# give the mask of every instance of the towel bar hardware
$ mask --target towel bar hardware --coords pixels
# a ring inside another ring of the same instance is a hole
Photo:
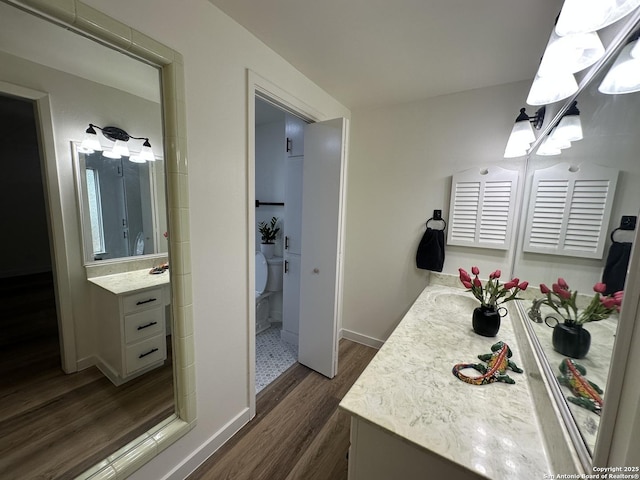
[[[427,228],[429,228],[429,222],[432,221],[439,221],[443,222],[444,226],[441,230],[446,230],[447,225],[446,221],[442,218],[442,210],[437,209],[433,211],[433,216],[427,220],[426,225]]]
[[[284,202],[262,202],[258,200],[255,200],[255,207],[258,208],[262,205],[280,206],[284,206],[285,205]]]

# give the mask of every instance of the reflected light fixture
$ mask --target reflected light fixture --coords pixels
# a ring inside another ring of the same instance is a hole
[[[550,132],[541,143],[536,151],[536,155],[546,156],[550,156],[557,155],[561,154],[561,150],[558,146],[554,144],[552,137],[551,132]]]
[[[521,108],[518,116],[513,127],[504,152],[504,158],[512,158],[526,155],[531,145],[536,139],[533,128],[539,130],[544,122],[545,108],[544,106],[537,110],[533,117],[528,116],[525,108]]]
[[[638,39],[638,33],[636,33],[631,40],[621,51],[599,86],[598,91],[605,94],[622,94],[640,91],[640,42]]]
[[[102,155],[107,158],[118,159],[124,156],[134,163],[143,163],[147,161],[154,161],[155,157],[152,150],[148,138],[131,136],[125,131],[117,127],[109,126],[103,128],[93,124],[89,124],[89,126],[85,132],[85,136],[79,148],[80,153],[90,153],[103,150],[102,146],[97,136],[96,128],[102,131],[103,136],[115,143],[110,150],[103,151]],[[140,153],[136,155],[131,155],[127,142],[131,139],[140,140],[144,140]]]
[[[554,138],[565,140],[568,142],[572,142],[580,140],[583,138],[582,128],[580,118],[580,112],[577,107],[577,101],[574,101],[571,106],[566,112],[554,130]]]
[[[536,74],[527,98],[526,103],[533,106],[550,104],[567,98],[575,93],[578,89],[578,85],[573,74],[566,71],[556,71],[543,76]]]
[[[640,0],[565,0],[555,28],[556,33],[560,36],[579,33],[594,32],[607,26],[615,22],[630,13],[640,5]]]
[[[538,75],[542,76],[551,75],[558,71],[562,71],[570,73],[575,73],[584,69],[592,65],[604,55],[605,49],[597,33],[593,32],[581,33],[568,35],[560,37],[553,30],[540,64],[538,71]]]

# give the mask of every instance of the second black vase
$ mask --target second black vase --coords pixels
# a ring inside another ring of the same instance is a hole
[[[481,305],[473,310],[472,324],[474,332],[482,336],[490,337],[494,337],[498,332],[501,324],[500,319],[500,315],[498,311],[495,307]]]
[[[559,323],[554,327],[552,337],[552,343],[555,350],[565,356],[577,359],[584,358],[589,351],[591,339],[590,333],[580,324],[570,323]]]

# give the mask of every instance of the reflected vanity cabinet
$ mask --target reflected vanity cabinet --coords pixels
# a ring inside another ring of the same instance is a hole
[[[97,334],[96,351],[98,368],[117,386],[163,364],[167,356],[165,313],[165,289],[161,286],[117,294],[92,283],[92,301]]]

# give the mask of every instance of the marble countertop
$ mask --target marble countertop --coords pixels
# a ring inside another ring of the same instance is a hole
[[[510,345],[515,363],[522,367],[511,320],[508,315],[502,319],[501,328],[496,338],[483,337],[474,333],[471,326],[472,311],[478,304],[471,294],[462,289],[438,285],[426,287],[409,311],[363,373],[340,403],[342,409],[403,439],[491,479],[539,479],[551,472],[528,382],[526,368],[524,373],[508,372],[517,384],[496,383],[480,386],[469,385],[452,376],[452,367],[458,363],[476,363],[478,354],[491,353],[491,345],[500,340]],[[507,305],[514,313],[516,307]]]
[[[134,271],[101,276],[97,277],[89,278],[88,281],[103,288],[112,293],[118,295],[144,289],[167,285],[170,283],[170,279],[169,270],[159,274],[149,274],[150,269],[143,269]]]

